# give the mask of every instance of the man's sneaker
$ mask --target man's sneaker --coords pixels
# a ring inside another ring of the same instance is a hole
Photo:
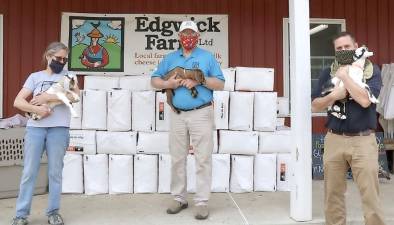
[[[188,207],[188,203],[183,203],[179,201],[173,200],[167,210],[167,213],[170,214],[176,214],[180,212],[182,210],[187,208]]]
[[[23,218],[14,218],[12,224],[13,225],[27,225],[28,223],[27,219]]]
[[[196,205],[195,212],[195,218],[199,220],[203,220],[208,218],[209,214],[208,206],[206,205],[198,205],[197,207]]]
[[[62,217],[59,215],[61,214],[55,213],[48,216],[48,224],[55,225],[64,225],[64,223]]]

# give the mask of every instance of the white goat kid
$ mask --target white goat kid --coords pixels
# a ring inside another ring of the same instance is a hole
[[[348,67],[349,69],[348,73],[349,75],[355,83],[361,87],[366,89],[368,91],[368,95],[370,102],[376,104],[379,102],[377,98],[371,92],[369,87],[365,82],[363,78],[364,72],[364,68],[365,62],[368,57],[373,56],[373,52],[369,52],[367,47],[363,46],[355,50],[355,54],[353,56],[354,62]],[[344,85],[342,81],[341,82],[339,78],[335,77],[331,79],[334,85],[338,83],[340,81],[339,86],[343,86]]]
[[[72,117],[79,117],[72,105],[72,103],[75,103],[80,101],[80,99],[79,95],[74,92],[76,89],[78,81],[77,82],[77,77],[74,73],[67,72],[59,81],[53,84],[52,85],[45,93],[55,95],[57,96],[59,100],[53,101],[48,102],[47,105],[48,105],[50,109],[52,109],[56,106],[61,104],[65,104],[69,109]],[[43,118],[42,117],[35,113],[29,112],[25,114],[34,120],[38,120]]]

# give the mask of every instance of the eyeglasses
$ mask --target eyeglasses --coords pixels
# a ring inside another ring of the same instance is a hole
[[[53,56],[56,61],[66,63],[68,62],[68,58],[66,57],[57,56]]]

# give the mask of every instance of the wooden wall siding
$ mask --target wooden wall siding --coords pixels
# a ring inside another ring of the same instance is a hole
[[[98,13],[165,13],[194,14],[229,14],[229,60],[230,66],[242,66],[271,67],[275,68],[275,90],[278,91],[279,96],[283,95],[283,75],[282,18],[288,17],[288,0],[136,0],[116,0],[112,1],[104,0],[0,0],[0,13],[4,15],[4,117],[11,116],[17,112],[12,106],[13,100],[29,73],[42,68],[41,55],[47,44],[52,41],[59,40],[60,34],[61,12]],[[366,44],[375,53],[373,60],[378,64],[394,62],[394,12],[394,0],[310,0],[310,17],[315,18],[345,18],[347,30],[354,33],[360,44]],[[322,131],[324,125],[321,118],[314,118],[313,131]]]

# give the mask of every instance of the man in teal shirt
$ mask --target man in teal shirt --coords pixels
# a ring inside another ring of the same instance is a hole
[[[212,167],[213,131],[214,127],[213,118],[213,90],[223,90],[224,84],[224,77],[219,65],[214,56],[209,52],[197,47],[198,40],[200,35],[196,24],[192,21],[183,21],[180,27],[179,34],[179,41],[182,48],[167,55],[162,61],[152,76],[151,83],[153,87],[160,89],[173,89],[174,93],[172,101],[174,106],[181,113],[171,112],[170,133],[171,177],[171,193],[174,197],[166,212],[170,214],[175,214],[188,207],[186,199],[187,190],[186,167],[186,163],[189,147],[189,140],[191,139],[196,160],[196,175],[195,214],[195,219],[205,219],[209,216],[208,203],[211,186]],[[187,69],[199,69],[204,73],[206,80],[203,84],[191,79],[182,80],[171,78],[166,81],[162,79],[167,73],[178,66]],[[189,90],[195,87],[199,95],[194,98]]]

